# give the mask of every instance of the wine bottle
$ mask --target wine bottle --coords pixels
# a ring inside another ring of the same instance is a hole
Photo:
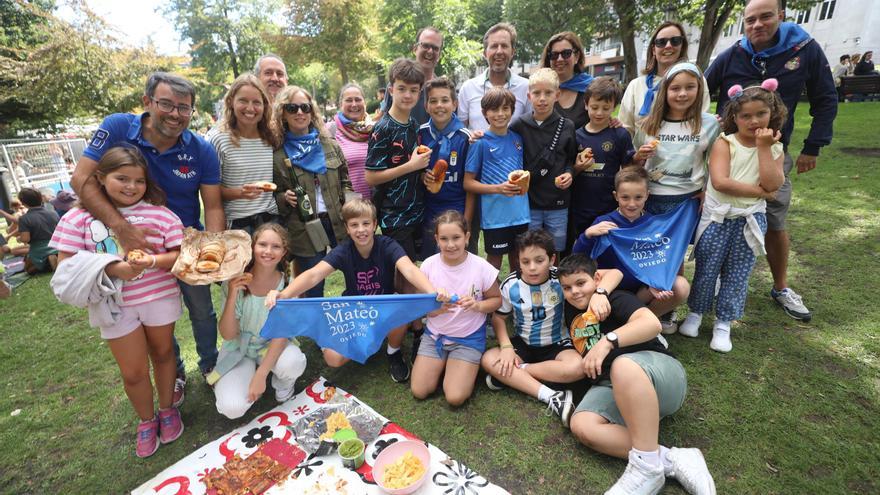
[[[313,217],[314,213],[310,199],[306,191],[300,184],[298,180],[289,158],[285,158],[285,164],[288,169],[291,180],[293,183],[293,190],[297,198],[297,206],[298,214],[302,222],[306,222]]]

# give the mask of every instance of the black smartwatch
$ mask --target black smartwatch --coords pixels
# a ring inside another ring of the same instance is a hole
[[[609,296],[609,294],[607,290],[601,287],[597,287],[597,288],[595,291],[596,294],[604,295],[607,299]]]
[[[610,342],[614,350],[615,349],[619,349],[619,342],[618,337],[616,333],[612,331],[605,334],[605,338]]]

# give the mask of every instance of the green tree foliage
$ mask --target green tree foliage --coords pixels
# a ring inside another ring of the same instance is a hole
[[[4,68],[0,90],[0,132],[7,133],[23,128],[45,128],[68,120],[74,117],[96,117],[114,112],[127,111],[139,106],[145,75],[157,69],[171,70],[174,66],[170,58],[158,56],[153,48],[133,49],[124,46],[110,33],[108,25],[84,5],[78,5],[79,17],[74,23],[62,21],[37,5],[16,1],[16,7],[25,9],[32,18],[27,37],[18,37],[19,45],[12,48],[5,45],[0,51],[0,66]]]
[[[377,54],[374,44],[372,21],[374,10],[373,2],[361,0],[288,0],[285,16],[287,22],[282,35],[274,39],[278,52],[288,61],[295,60],[299,66],[317,62],[337,69],[343,83],[348,82],[354,74],[361,74],[374,66],[377,59]]]
[[[562,31],[572,31],[578,34],[584,43],[589,45],[596,30],[594,2],[588,2],[581,0],[566,0],[554,2],[551,9],[545,0],[504,0],[504,13],[506,18],[516,26],[518,38],[517,45],[517,59],[524,61],[538,62],[544,46],[551,36]]]
[[[228,82],[244,72],[250,71],[258,58],[268,47],[266,39],[269,35],[277,33],[278,29],[267,19],[266,12],[272,12],[278,8],[278,4],[273,0],[169,0],[164,9],[165,14],[183,39],[191,40],[192,47],[190,52],[194,66],[206,68],[209,79],[219,82]]]

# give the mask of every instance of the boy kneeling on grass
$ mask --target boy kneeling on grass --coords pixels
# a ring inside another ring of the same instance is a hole
[[[563,332],[563,292],[553,265],[555,261],[554,238],[547,230],[529,230],[516,238],[520,269],[511,273],[501,284],[502,305],[493,316],[493,323],[500,347],[486,350],[480,363],[487,374],[487,386],[492,390],[501,390],[505,384],[548,404],[548,415],[555,414],[560,417],[564,426],[568,426],[573,404],[571,390],[556,390],[545,384],[570,384],[585,378],[580,358],[567,334]],[[622,278],[622,274],[614,269],[606,274],[596,295],[596,299],[589,306],[603,318],[609,308],[606,297]],[[505,317],[513,315],[514,336],[508,336]]]
[[[599,452],[629,461],[624,474],[606,493],[611,495],[656,494],[662,489],[666,477],[674,477],[691,495],[715,494],[714,482],[699,448],[668,448],[658,444],[659,420],[678,411],[685,399],[687,382],[685,370],[658,339],[661,327],[657,316],[631,293],[623,290],[614,291],[609,296],[610,314],[598,323],[583,323],[587,318],[577,318],[587,309],[590,299],[596,291],[596,264],[584,255],[571,255],[563,260],[558,267],[558,275],[565,299],[565,323],[571,334],[583,338],[578,347],[583,348],[582,370],[593,383],[571,417],[571,430],[581,443]]]

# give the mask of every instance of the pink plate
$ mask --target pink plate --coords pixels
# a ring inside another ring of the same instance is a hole
[[[392,495],[407,495],[411,494],[420,488],[428,477],[430,470],[430,455],[427,447],[424,442],[420,441],[405,440],[394,443],[382,450],[373,465],[373,477],[379,487],[384,491]],[[406,487],[397,489],[393,489],[385,487],[382,481],[386,466],[393,463],[410,451],[422,462],[426,469],[424,475],[412,484]]]

